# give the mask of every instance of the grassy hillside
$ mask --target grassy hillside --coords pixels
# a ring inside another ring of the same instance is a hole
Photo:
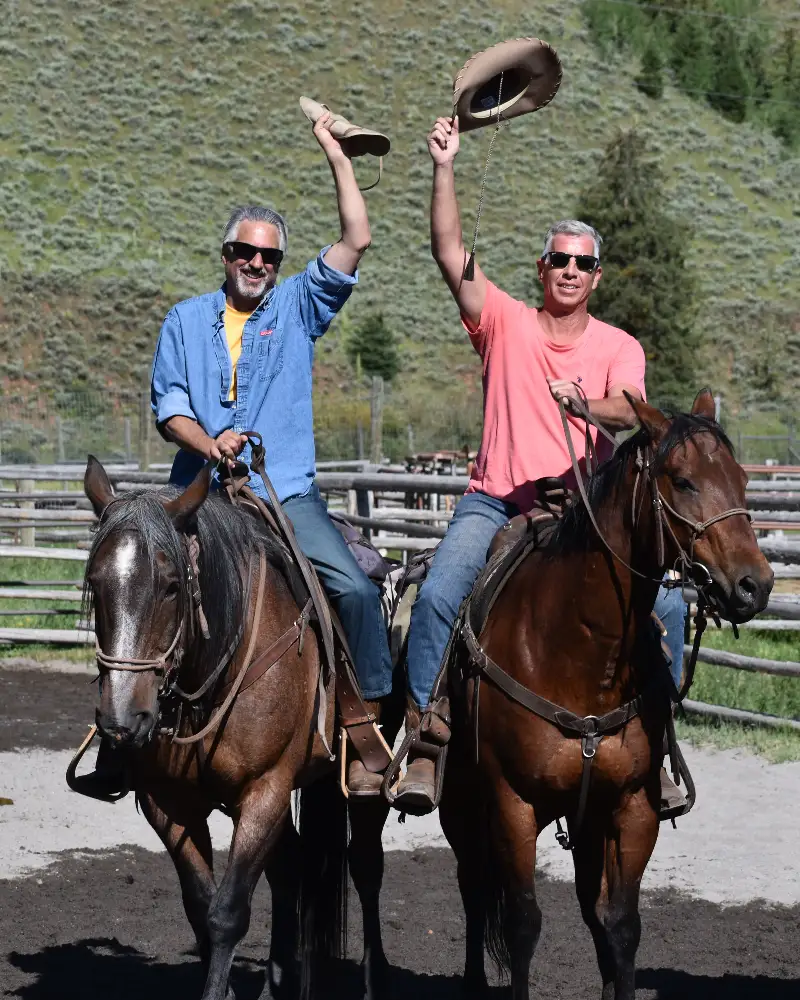
[[[774,312],[776,304],[800,317],[797,262],[800,257],[800,161],[764,129],[733,123],[668,87],[665,99],[655,103],[635,89],[636,60],[604,60],[589,42],[577,2],[528,5],[518,0],[408,3],[364,0],[357,6],[308,0],[215,2],[18,0],[6,5],[0,48],[0,77],[5,97],[0,116],[0,376],[6,394],[28,396],[68,389],[140,389],[145,379],[161,318],[174,300],[215,287],[221,276],[217,257],[223,221],[233,205],[249,200],[268,202],[287,215],[290,226],[289,274],[337,234],[329,172],[296,102],[303,92],[391,135],[393,145],[382,184],[368,195],[374,238],[348,318],[379,306],[401,337],[404,369],[394,393],[419,424],[444,419],[475,427],[479,397],[477,368],[428,250],[427,219],[430,168],[423,138],[435,115],[448,112],[452,78],[469,54],[505,37],[537,33],[557,47],[564,65],[564,84],[550,109],[514,122],[497,141],[483,219],[481,261],[488,274],[517,296],[535,298],[535,262],[547,224],[570,213],[614,129],[637,126],[666,170],[672,207],[696,227],[689,257],[702,282],[704,350],[698,361],[698,382],[708,380],[736,406],[765,386],[784,393],[800,331]],[[339,420],[344,388],[352,410],[352,380],[335,327],[318,352],[319,417]],[[466,227],[471,226],[488,138],[486,131],[466,136],[457,167]],[[361,160],[357,169],[365,184],[373,177],[373,164]],[[790,13],[789,1],[763,8],[770,14]]]

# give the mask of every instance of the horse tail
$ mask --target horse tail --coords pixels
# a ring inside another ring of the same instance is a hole
[[[346,955],[348,871],[347,866],[348,821],[347,802],[339,787],[335,774],[315,782],[300,793],[299,828],[301,855],[301,877],[299,903],[299,932],[301,975],[301,1000],[309,1000],[312,995],[312,980],[316,962],[321,958],[342,958]]]
[[[514,929],[509,926],[508,903],[504,886],[504,879],[497,863],[492,857],[493,852],[487,850],[484,857],[482,885],[485,917],[485,934],[486,948],[501,981],[508,981],[511,967],[511,958],[509,944],[509,938]],[[486,834],[488,839],[488,828]]]

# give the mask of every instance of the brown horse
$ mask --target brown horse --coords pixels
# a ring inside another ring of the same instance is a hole
[[[485,991],[484,943],[502,972],[510,974],[513,998],[528,998],[530,965],[542,923],[534,886],[537,836],[549,823],[567,817],[581,913],[594,938],[605,1000],[634,1000],[635,959],[640,937],[639,888],[658,835],[661,761],[670,701],[650,614],[665,567],[681,562],[718,613],[741,623],[765,607],[774,579],[743,510],[746,477],[714,417],[713,399],[707,391],[698,395],[691,413],[670,418],[644,403],[634,404],[642,427],[590,481],[588,495],[596,524],[582,502],[575,503],[544,548],[535,550],[518,566],[492,608],[471,653],[461,647],[454,667],[461,680],[452,684],[454,729],[445,773],[441,812],[442,827],[457,856],[459,883],[467,919],[464,983],[468,995]],[[586,807],[580,827],[575,822],[583,776],[588,775]]]
[[[334,746],[334,714],[331,706],[320,728],[320,703],[334,704],[332,685],[319,692],[320,654],[314,630],[306,628],[305,614],[292,597],[282,552],[263,522],[210,491],[205,471],[185,490],[142,491],[116,496],[100,463],[90,457],[84,485],[100,521],[86,567],[87,591],[94,607],[100,677],[97,725],[104,738],[123,751],[131,769],[131,784],[146,817],[167,848],[177,869],[185,908],[207,974],[203,1000],[232,998],[229,977],[235,948],[249,927],[252,894],[263,871],[270,885],[273,903],[272,934],[265,997],[310,996],[314,960],[343,953],[346,922],[347,801],[340,792],[327,747]],[[383,854],[379,836],[389,808],[380,800],[351,800],[350,869],[364,909],[364,979],[369,997],[382,993],[388,967],[381,944],[378,910]],[[233,818],[234,830],[227,867],[219,885],[215,882],[208,817],[213,808],[222,808]],[[254,683],[234,689],[246,665],[261,657],[268,668]],[[291,793],[302,788],[298,833],[291,818]],[[180,743],[210,721],[218,723],[195,743]],[[386,727],[391,739],[400,725],[400,712]]]

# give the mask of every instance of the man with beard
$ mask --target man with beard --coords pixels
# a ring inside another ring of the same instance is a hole
[[[233,211],[221,241],[225,282],[220,290],[178,303],[166,317],[156,350],[152,376],[152,406],[161,435],[179,446],[169,481],[186,487],[205,463],[250,458],[250,447],[243,432],[252,429],[262,434],[267,471],[303,551],[316,568],[338,614],[349,642],[364,697],[372,702],[391,691],[391,661],[377,587],[366,576],[331,521],[315,481],[315,452],[312,411],[312,364],[315,344],[348,298],[357,280],[357,267],[371,240],[367,211],[348,156],[330,130],[332,116],[326,112],[314,125],[313,133],[329,161],[337,195],[342,235],[299,273],[278,284],[278,274],[288,241],[285,219],[270,209],[249,205]],[[266,501],[266,493],[259,477],[251,477],[250,488]]]

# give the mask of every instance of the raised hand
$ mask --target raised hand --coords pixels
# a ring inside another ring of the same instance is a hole
[[[436,165],[442,165],[452,162],[458,153],[460,146],[458,118],[438,118],[427,138],[428,149],[433,160]]]
[[[349,159],[341,144],[330,132],[330,127],[333,122],[333,118],[331,112],[325,112],[316,122],[313,127],[313,133],[319,144],[322,148],[331,164],[336,160]]]

